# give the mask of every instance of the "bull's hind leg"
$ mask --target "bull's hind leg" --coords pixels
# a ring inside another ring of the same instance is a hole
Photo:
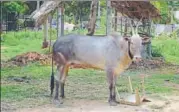
[[[67,75],[68,75],[69,66],[71,65],[67,64],[66,64],[63,69],[63,71],[62,75],[60,79],[61,90],[61,94],[60,97],[64,98],[65,97],[64,92],[64,87]]]
[[[107,69],[107,78],[109,86],[109,93],[110,91],[109,98],[109,102],[111,106],[116,106],[118,102],[116,100],[116,93],[115,88],[117,77],[113,70],[114,69]]]
[[[55,80],[55,95],[54,99],[58,101],[59,99],[59,92],[60,78],[63,71],[63,66],[57,66],[57,74]]]

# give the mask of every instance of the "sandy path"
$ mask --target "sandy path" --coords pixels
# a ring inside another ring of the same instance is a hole
[[[151,102],[146,102],[139,106],[132,106],[124,105],[120,104],[116,106],[109,106],[108,102],[104,100],[84,100],[86,99],[80,100],[72,100],[68,99],[63,102],[65,103],[60,106],[57,106],[53,104],[50,104],[37,107],[33,108],[26,108],[17,110],[16,112],[179,112],[179,97],[178,95],[176,96],[172,96],[160,98],[147,98],[151,100]]]
[[[123,105],[113,106],[109,106],[107,102],[103,101],[96,101],[92,100],[94,101],[88,100],[75,100],[71,101],[65,101],[65,103],[61,106],[58,107],[52,104],[50,105],[44,105],[36,108],[30,109],[23,109],[15,111],[17,112],[135,112],[133,111],[140,112],[149,112],[148,110],[140,106],[141,107],[129,106]]]
[[[107,102],[106,101],[94,100],[69,100],[65,101],[63,105],[59,106],[55,106],[54,104],[44,105],[39,107],[33,108],[27,108],[18,110],[15,112],[179,112],[179,96],[175,96],[168,99],[162,100],[150,99],[152,102],[143,103],[142,105],[138,106],[132,106],[124,105],[120,104],[116,106],[109,106]]]

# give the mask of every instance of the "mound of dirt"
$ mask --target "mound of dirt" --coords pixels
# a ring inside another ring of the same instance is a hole
[[[28,53],[24,53],[20,55],[18,55],[12,58],[6,62],[2,63],[2,66],[15,66],[13,65],[18,66],[22,66],[27,64],[31,62],[40,62],[42,64],[50,64],[51,62],[51,57],[50,53],[49,55],[42,54],[35,52],[26,52]]]
[[[15,57],[11,59],[6,62],[3,63],[2,66],[22,66],[32,62],[39,62],[43,65],[50,65],[51,63],[51,54],[42,54],[35,52],[26,52],[28,53],[24,53],[20,55],[18,55]],[[138,64],[134,63],[132,63],[130,67],[127,69],[138,69],[136,68],[145,69],[149,69],[158,68],[162,66],[162,65],[166,65],[163,58],[152,58],[154,59],[149,59],[143,60],[139,63]],[[98,69],[100,68],[96,68],[90,65],[85,64],[85,65],[78,64],[74,64],[69,68],[77,68],[87,69],[89,68]]]
[[[144,69],[149,69],[158,68],[164,65],[166,65],[166,64],[163,58],[158,57],[158,58],[147,59],[143,59],[140,63],[132,63],[129,68],[130,69],[135,69],[139,68]]]

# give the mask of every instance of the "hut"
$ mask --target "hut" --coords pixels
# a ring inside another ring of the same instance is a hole
[[[145,32],[148,32],[148,34],[142,33],[141,34],[143,37],[148,36],[150,37],[151,27],[151,23],[152,19],[161,17],[160,16],[159,11],[155,8],[149,0],[141,1],[120,1],[113,0],[115,1],[109,0],[111,1],[106,0],[107,12],[107,20],[108,20],[106,24],[106,34],[108,35],[111,31],[111,9],[114,8],[116,12],[115,17],[117,13],[119,13],[123,15],[121,16],[126,16],[127,18],[134,19],[137,21],[141,20],[142,18],[142,22],[141,27],[143,27],[143,31],[144,31],[144,27],[147,27],[148,30]],[[63,1],[65,2],[65,0],[57,0],[59,1],[53,0],[55,1],[47,1],[37,10],[31,14],[31,18],[32,18],[35,20],[36,26],[43,25],[41,24],[46,24],[47,22],[48,15],[62,5]],[[91,13],[89,17],[89,22],[92,28],[90,29],[92,30],[88,30],[88,33],[93,30],[93,32],[95,27],[96,17],[97,4],[96,0],[89,0],[87,1],[92,1],[91,9]],[[146,49],[144,57],[149,58],[147,57],[151,57],[151,47],[150,43],[145,49]],[[128,26],[127,24],[123,34],[126,35],[128,30],[127,31]],[[63,29],[64,27],[62,23],[61,29],[60,29],[62,34],[63,33]],[[45,33],[45,32],[49,31],[45,27],[44,31],[44,34],[47,35],[47,33]],[[43,40],[47,41],[46,36],[43,36],[46,38]],[[61,14],[63,13],[63,8],[61,9],[62,13]],[[121,29],[122,27],[123,23],[122,25],[121,23]],[[91,32],[90,36],[92,34]],[[91,22],[92,21],[94,22]]]

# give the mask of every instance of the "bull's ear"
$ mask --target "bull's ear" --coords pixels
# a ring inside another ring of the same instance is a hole
[[[142,44],[149,44],[151,42],[151,38],[149,37],[142,37]]]
[[[129,41],[131,41],[131,38],[129,37],[123,37],[125,41],[131,42]]]

